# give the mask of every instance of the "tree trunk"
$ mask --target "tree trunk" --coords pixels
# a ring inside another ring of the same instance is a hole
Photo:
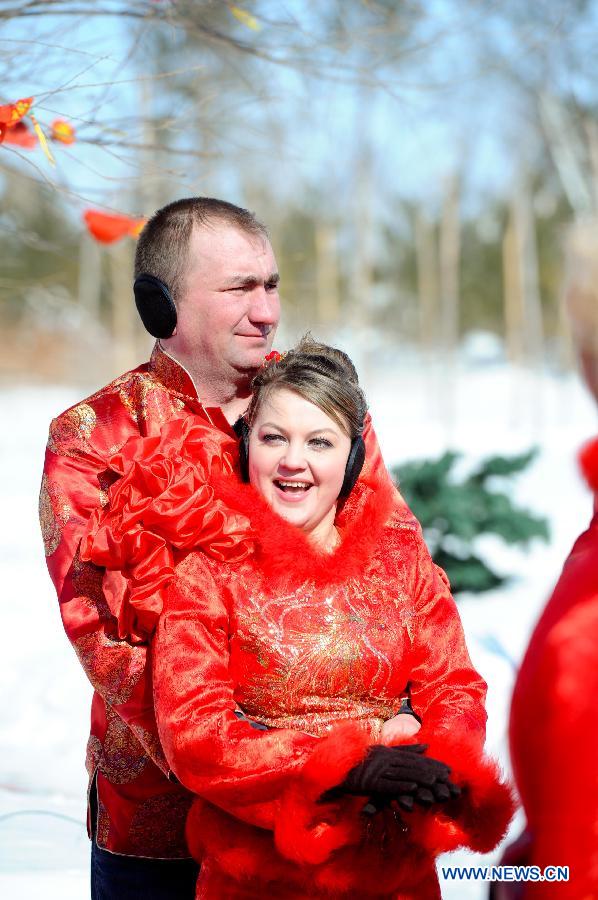
[[[315,227],[316,271],[317,285],[317,314],[318,322],[323,325],[338,324],[340,308],[338,261],[338,256],[336,240],[336,230],[329,225],[316,220]]]
[[[443,369],[440,385],[442,411],[447,429],[451,430],[456,418],[456,354],[459,338],[459,293],[460,237],[459,180],[457,175],[453,174],[446,182],[440,228],[440,326]]]

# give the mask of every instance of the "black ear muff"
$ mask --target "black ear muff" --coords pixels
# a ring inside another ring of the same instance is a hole
[[[133,286],[136,306],[144,326],[151,335],[157,338],[170,338],[174,332],[177,322],[177,316],[176,307],[166,284],[154,276],[142,274],[135,281]]]
[[[344,479],[339,496],[341,498],[347,497],[355,485],[357,481],[364,464],[366,453],[364,441],[361,434],[353,440],[346,466]]]
[[[239,439],[239,451],[240,469],[241,477],[243,482],[249,482],[249,441],[250,429],[245,419],[242,416],[234,423],[233,428]]]

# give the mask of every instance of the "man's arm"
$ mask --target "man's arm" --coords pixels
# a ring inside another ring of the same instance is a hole
[[[116,639],[116,622],[109,609],[102,588],[103,570],[80,559],[79,548],[82,532],[92,512],[104,503],[108,486],[106,464],[107,457],[135,431],[135,424],[122,407],[102,412],[102,417],[109,425],[98,424],[98,410],[83,402],[52,422],[46,454],[40,496],[40,522],[49,572],[57,591],[64,628],[93,687],[124,720],[156,764],[167,774],[168,768],[158,741],[149,680],[146,669],[147,647]]]

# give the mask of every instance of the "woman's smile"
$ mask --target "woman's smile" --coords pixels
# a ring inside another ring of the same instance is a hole
[[[300,502],[305,499],[309,490],[315,486],[312,483],[304,481],[297,481],[278,479],[274,479],[274,485],[280,495],[282,495],[280,499],[284,502],[289,502],[293,503]]]

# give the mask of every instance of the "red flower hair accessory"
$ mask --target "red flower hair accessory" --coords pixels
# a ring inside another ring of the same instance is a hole
[[[267,368],[271,365],[274,365],[280,362],[286,356],[286,352],[282,354],[275,350],[273,350],[265,356],[262,366],[262,368]]]

